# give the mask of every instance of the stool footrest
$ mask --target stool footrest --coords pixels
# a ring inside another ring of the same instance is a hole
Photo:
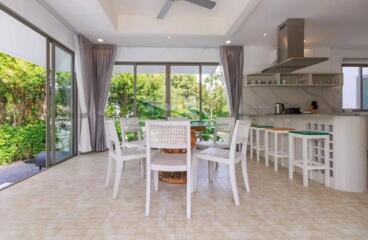
[[[310,170],[317,170],[322,169],[322,170],[327,168],[325,164],[321,163],[313,162],[308,162],[307,167]],[[293,165],[298,167],[303,168],[303,161],[301,160],[294,160]]]

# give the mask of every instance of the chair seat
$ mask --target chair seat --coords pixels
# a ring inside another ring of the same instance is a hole
[[[211,147],[216,148],[221,148],[223,149],[230,148],[230,144],[228,142],[216,141],[217,142],[209,141],[200,141],[195,143],[198,149],[203,149]]]
[[[211,147],[204,150],[196,152],[195,155],[196,158],[207,160],[210,160],[222,163],[228,163],[229,161],[229,156],[230,152],[228,149],[224,149]],[[241,160],[241,156],[240,152],[236,152],[235,155],[235,160],[236,162],[240,160]]]
[[[119,157],[124,159],[125,160],[135,160],[138,158],[145,158],[146,156],[146,152],[145,148],[141,147],[136,147],[134,148],[125,148],[121,149],[122,153],[122,156],[117,156],[115,152],[112,152],[112,156],[115,158],[119,158]]]
[[[151,157],[151,169],[157,171],[186,171],[187,169],[187,154],[174,154],[158,152]]]
[[[127,142],[126,141],[125,146],[129,148],[140,147],[144,147],[146,143],[146,141],[144,140],[135,140],[137,141],[133,141]]]

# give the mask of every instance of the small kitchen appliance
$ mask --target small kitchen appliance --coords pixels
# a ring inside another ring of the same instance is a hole
[[[283,113],[285,108],[283,103],[276,103],[275,106],[275,114],[281,114]]]

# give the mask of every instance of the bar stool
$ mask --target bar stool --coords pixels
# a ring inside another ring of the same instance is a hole
[[[270,157],[272,157],[274,161],[274,171],[278,172],[278,159],[285,159],[289,158],[287,147],[288,144],[287,139],[289,132],[290,131],[294,129],[286,128],[269,128],[271,129],[266,129],[265,136],[265,164],[267,168],[269,165],[269,161]],[[273,137],[273,145],[271,149],[270,150],[270,145],[269,136],[272,140]],[[279,146],[279,138],[281,138],[281,143]]]
[[[329,133],[324,132],[310,131],[290,131],[289,134],[289,179],[293,179],[294,166],[302,168],[303,172],[303,183],[304,187],[308,187],[308,175],[309,171],[318,170],[324,170],[324,183],[327,188],[329,184]],[[318,154],[317,161],[313,161],[312,144],[313,141],[323,141],[324,149],[323,155],[319,155],[319,151]],[[302,160],[295,159],[295,139],[302,139]],[[323,159],[323,161],[318,161],[318,159]]]
[[[250,128],[250,157],[252,160],[253,156],[253,150],[257,151],[256,152],[257,162],[260,162],[260,152],[263,151],[264,151],[265,137],[265,130],[271,128],[273,128],[273,126],[261,125],[255,125]],[[255,144],[253,137],[255,132],[255,137],[256,139]],[[263,142],[261,144],[261,137],[263,138]]]

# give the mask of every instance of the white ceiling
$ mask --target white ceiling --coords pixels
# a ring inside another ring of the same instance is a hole
[[[81,1],[65,0],[42,0],[78,31],[94,41],[98,38],[102,38],[108,43],[113,43],[122,46],[169,47],[216,47],[224,44],[224,40],[231,39],[233,44],[252,45],[276,45],[276,27],[287,18],[306,18],[306,37],[307,45],[340,47],[341,48],[368,48],[368,32],[366,28],[368,21],[367,11],[368,7],[368,0],[214,0],[218,3],[213,10],[208,10],[182,0],[175,2],[167,17],[163,20],[155,19],[165,0],[85,0]],[[266,33],[266,38],[262,35]]]

